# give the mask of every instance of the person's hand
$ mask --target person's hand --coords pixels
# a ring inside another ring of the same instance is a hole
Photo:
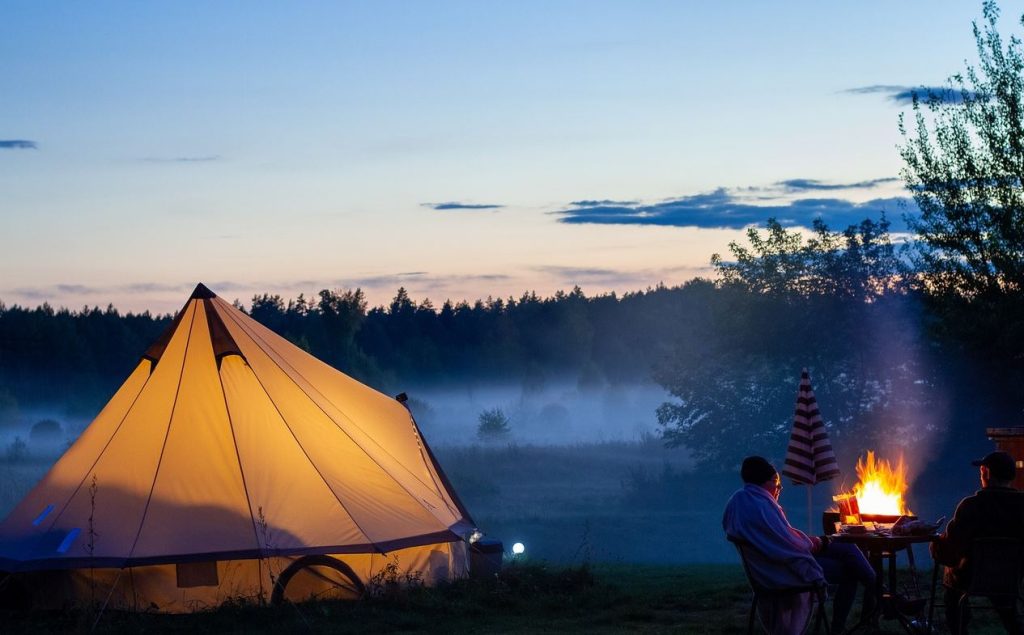
[[[816,553],[820,551],[822,547],[822,542],[820,538],[816,536],[808,536],[811,543],[811,552]]]

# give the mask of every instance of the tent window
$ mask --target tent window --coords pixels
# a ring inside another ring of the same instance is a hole
[[[33,521],[32,524],[33,526],[37,526],[41,524],[46,517],[52,512],[54,508],[54,504],[48,504],[42,511]]]
[[[183,563],[176,565],[177,588],[188,588],[204,586],[219,586],[217,566],[217,561],[207,561],[209,562]]]
[[[57,552],[63,554],[67,553],[75,539],[77,538],[81,531],[81,528],[72,528],[57,548]]]

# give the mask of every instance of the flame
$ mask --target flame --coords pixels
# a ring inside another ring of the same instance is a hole
[[[858,460],[856,467],[859,482],[854,486],[853,493],[856,497],[862,514],[896,515],[909,515],[913,513],[905,506],[904,495],[908,489],[907,470],[902,454],[895,465],[884,459],[876,459],[874,451],[867,451],[866,457]]]

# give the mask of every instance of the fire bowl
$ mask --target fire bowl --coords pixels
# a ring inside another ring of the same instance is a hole
[[[825,535],[831,535],[835,533],[835,523],[840,521],[840,513],[837,511],[824,511],[822,518],[822,525]],[[861,513],[861,521],[889,524],[894,523],[901,517],[897,515],[873,514]],[[913,515],[906,515],[907,520],[915,520],[918,518]]]

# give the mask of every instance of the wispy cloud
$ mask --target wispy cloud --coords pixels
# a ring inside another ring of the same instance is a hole
[[[620,201],[604,199],[605,200],[580,200],[571,202],[570,205],[580,207],[611,206],[625,206],[634,205],[639,202],[631,200],[624,201]]]
[[[742,194],[752,191],[765,191],[761,188],[732,191],[722,188],[710,192],[666,200],[652,204],[608,205],[603,204],[588,206],[573,204],[567,209],[554,212],[562,223],[577,224],[639,225],[731,229],[737,229],[760,224],[771,216],[785,225],[810,227],[816,218],[820,218],[834,229],[841,229],[869,217],[877,217],[883,210],[893,224],[893,230],[898,231],[902,226],[900,219],[902,212],[913,213],[916,209],[911,199],[904,197],[878,198],[860,203],[840,198],[802,198],[793,200],[781,194],[821,189],[843,189],[809,179],[794,179],[788,186],[786,180],[777,184],[784,190],[780,194],[756,196],[754,202]],[[878,179],[876,185],[889,181],[885,179]]]
[[[497,210],[506,206],[499,204],[476,204],[456,202],[452,202],[434,203],[423,203],[422,206],[438,211],[461,210]]]
[[[922,103],[932,98],[949,103],[961,103],[964,97],[962,92],[948,87],[926,86],[872,85],[847,89],[841,92],[849,94],[863,95],[868,94],[878,94],[885,95],[889,100],[901,105],[907,105],[912,104],[915,94]],[[967,91],[968,96],[976,97],[977,93]]]
[[[550,265],[532,267],[532,270],[552,277],[559,280],[559,285],[564,287],[575,285],[583,287],[591,286],[622,288],[640,288],[651,284],[651,280],[665,282],[685,277],[691,277],[695,272],[693,267],[673,267],[653,269],[619,270],[607,268],[581,267]]]
[[[196,283],[179,283],[175,284],[144,282],[113,286],[103,289],[95,290],[94,293],[105,292],[125,292],[135,294],[168,293],[179,292],[186,293],[194,287]]]
[[[147,163],[207,163],[221,161],[222,157],[219,155],[200,155],[198,156],[159,157],[145,157],[140,160]]]
[[[0,139],[0,149],[37,149],[38,145],[35,141],[19,139],[10,139],[6,140]]]
[[[10,293],[29,300],[40,301],[67,296],[92,297],[92,296],[107,297],[114,295],[138,295],[162,293],[176,293],[187,294],[194,287],[196,283],[185,283],[171,284],[163,283],[143,282],[104,286],[92,286],[75,283],[58,283],[50,285],[31,287],[21,287],[10,289]]]
[[[261,286],[268,286],[288,288],[315,289],[361,288],[366,289],[393,289],[398,286],[410,284],[433,284],[438,283],[484,281],[493,280],[504,280],[510,277],[504,274],[437,274],[425,271],[411,271],[407,272],[386,273],[349,277],[345,278],[292,280]],[[217,291],[213,286],[209,285],[212,290]],[[248,285],[253,288],[258,285]]]
[[[887,177],[849,183],[829,183],[815,179],[799,178],[786,180],[777,182],[775,185],[782,188],[788,192],[815,191],[820,191],[854,189],[869,189],[901,181],[896,177]]]

